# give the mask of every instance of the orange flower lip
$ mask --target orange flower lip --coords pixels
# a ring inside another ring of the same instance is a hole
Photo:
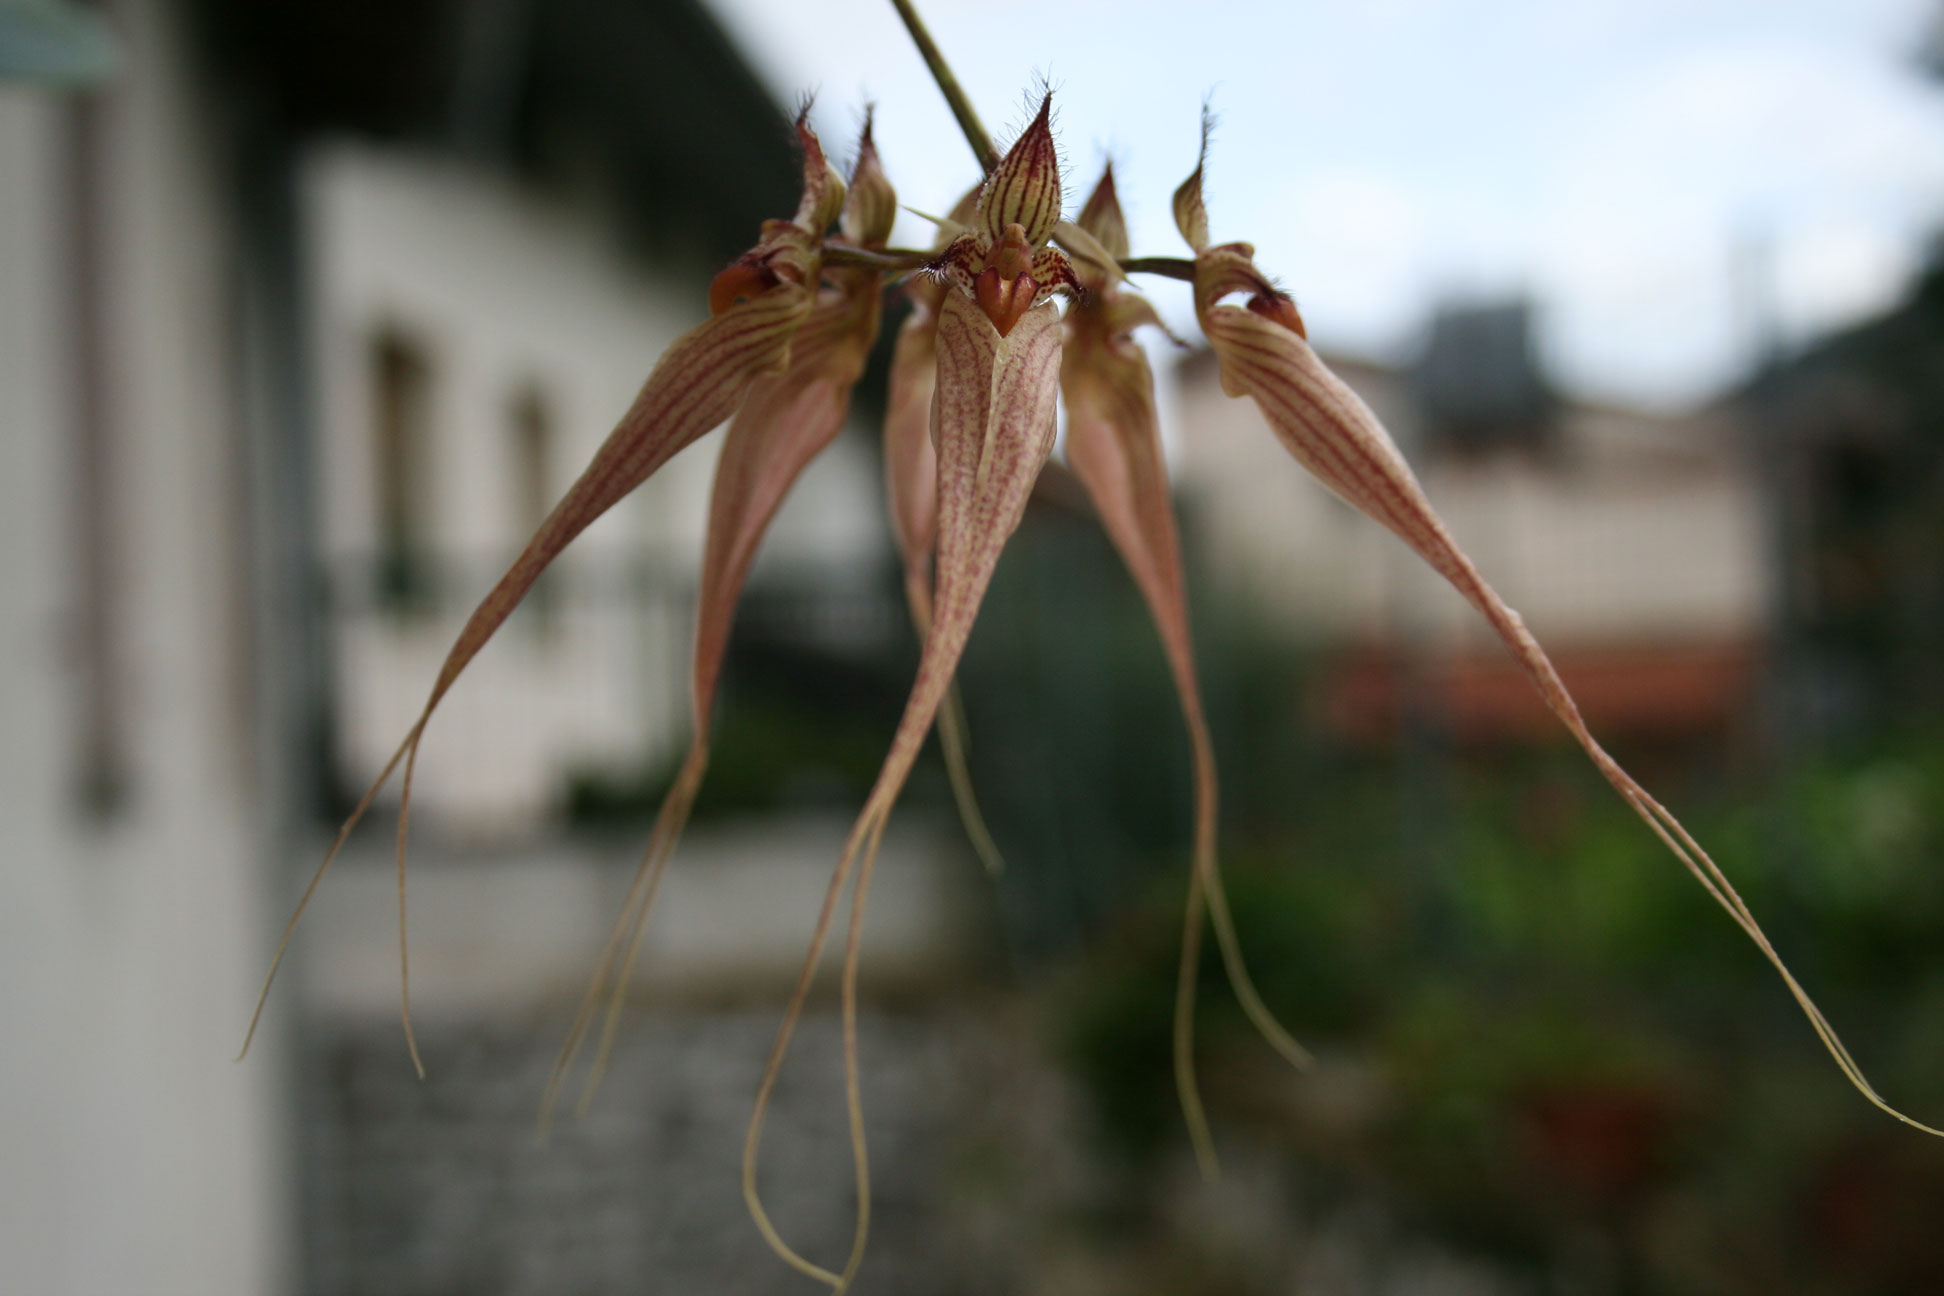
[[[1001,337],[1007,336],[1020,317],[1032,307],[1041,285],[1031,273],[1033,253],[1027,232],[1019,223],[1005,225],[1002,235],[987,259],[987,266],[974,280],[974,297]]]
[[[1020,274],[1009,279],[1001,277],[998,266],[986,268],[975,280],[975,300],[1002,338],[1007,336],[1017,322],[1032,306],[1040,286],[1030,274]]]

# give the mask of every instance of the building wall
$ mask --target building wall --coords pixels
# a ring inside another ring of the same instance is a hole
[[[232,369],[225,361],[225,234],[212,167],[168,12],[154,3],[115,6],[125,65],[99,98],[95,152],[105,468],[99,500],[107,520],[106,583],[92,591],[77,558],[77,417],[72,256],[78,223],[69,175],[77,99],[36,89],[0,88],[0,985],[0,1289],[40,1294],[128,1292],[255,1296],[284,1286],[278,1048],[273,1032],[245,1065],[233,1064],[270,929],[259,906],[262,859],[249,740],[249,665],[239,584]],[[91,594],[105,596],[113,687],[108,715],[124,778],[113,809],[88,809],[80,796],[82,719],[102,678],[75,646],[77,611]]]

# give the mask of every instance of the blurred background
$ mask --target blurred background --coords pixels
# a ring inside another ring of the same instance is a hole
[[[795,202],[790,112],[803,94],[831,153],[847,159],[867,101],[902,201],[942,212],[977,173],[891,9],[872,0],[337,0],[0,0],[0,1289],[24,1293],[792,1292],[810,1288],[761,1245],[738,1192],[743,1124],[825,881],[888,741],[917,660],[880,501],[881,352],[841,436],[778,517],[738,616],[708,782],[656,914],[604,1088],[542,1148],[533,1125],[552,1059],[685,743],[688,639],[715,439],[681,456],[560,560],[443,705],[420,760],[413,823],[412,987],[429,1078],[416,1080],[399,1034],[389,801],[351,844],[305,919],[249,1059],[231,1063],[277,932],[342,816],[410,722],[457,627],[604,435],[664,346],[703,314],[709,277]],[[1320,1061],[1295,1075],[1251,1033],[1212,959],[1202,972],[1200,1068],[1226,1176],[1203,1184],[1189,1157],[1170,1072],[1169,1025],[1191,814],[1187,743],[1146,613],[1071,479],[1050,472],[1000,568],[962,670],[974,780],[1008,868],[990,880],[965,844],[937,753],[927,752],[891,826],[865,941],[861,1045],[877,1204],[861,1293],[1915,1293],[1944,1291],[1944,1149],[1878,1113],[1843,1082],[1768,966],[1550,725],[1499,645],[1401,546],[1303,477],[1198,351],[1152,338],[1222,780],[1223,855],[1243,940],[1266,997]],[[1549,646],[1600,738],[1711,847],[1890,1102],[1944,1119],[1944,14],[1932,0],[1032,5],[931,5],[932,28],[992,126],[1016,128],[1041,81],[1056,89],[1071,211],[1112,157],[1139,254],[1178,255],[1166,197],[1193,165],[1202,99],[1221,117],[1208,170],[1215,237],[1250,238],[1302,304],[1315,341],[1393,430],[1462,543]],[[852,1212],[834,989],[814,998],[767,1128],[764,1193],[784,1235],[825,1263],[844,1253]],[[1182,284],[1140,285],[1192,337]]]

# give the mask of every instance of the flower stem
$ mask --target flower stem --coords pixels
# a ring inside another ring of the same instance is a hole
[[[1194,261],[1183,258],[1161,257],[1125,258],[1118,264],[1125,273],[1149,273],[1192,282],[1194,278]]]
[[[970,101],[910,0],[891,0],[934,78],[985,172],[989,173],[998,165],[999,155]]]

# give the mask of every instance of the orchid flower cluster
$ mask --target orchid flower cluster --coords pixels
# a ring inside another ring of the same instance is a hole
[[[901,291],[911,306],[895,341],[883,433],[889,507],[922,658],[887,755],[832,874],[801,973],[762,1079],[744,1153],[744,1194],[762,1236],[790,1265],[845,1292],[861,1264],[869,1223],[869,1184],[856,1049],[858,956],[871,877],[883,831],[927,736],[937,728],[967,831],[991,868],[999,864],[967,778],[953,677],[997,563],[1054,448],[1057,400],[1067,407],[1066,457],[1151,610],[1191,740],[1195,815],[1174,1027],[1175,1077],[1192,1143],[1205,1172],[1216,1163],[1192,1068],[1195,985],[1204,925],[1214,931],[1225,970],[1246,1013],[1271,1045],[1299,1068],[1310,1058],[1261,1002],[1243,962],[1217,865],[1217,771],[1197,679],[1150,367],[1133,333],[1161,320],[1127,282],[1137,272],[1191,281],[1197,318],[1230,397],[1251,397],[1284,447],[1331,490],[1399,537],[1478,609],[1519,662],[1541,697],[1611,785],[1772,963],[1844,1075],[1876,1107],[1936,1135],[1880,1098],[1707,851],[1598,745],[1542,647],[1458,547],[1379,420],[1313,351],[1294,301],[1257,268],[1249,243],[1212,243],[1203,195],[1208,129],[1194,171],[1173,195],[1173,216],[1192,258],[1132,257],[1110,166],[1074,219],[1066,221],[1049,92],[1011,148],[1000,156],[906,0],[894,0],[988,174],[939,225],[939,243],[927,252],[887,247],[898,204],[865,122],[848,182],[834,169],[804,113],[794,125],[802,159],[802,196],[792,218],[766,222],[754,246],[712,281],[709,317],[670,346],[613,432],[463,627],[405,738],[347,820],[286,928],[269,971],[273,978],[299,917],[349,833],[402,764],[398,834],[401,1006],[410,1057],[423,1075],[411,1026],[404,865],[412,780],[421,739],[439,702],[548,566],[579,533],[694,441],[728,420],[709,512],[693,659],[691,742],[571,1028],[543,1102],[542,1126],[607,1000],[582,1110],[602,1073],[647,917],[708,766],[710,722],[735,606],[766,528],[801,471],[836,437],[879,331],[884,294]],[[859,1208],[851,1253],[840,1271],[804,1259],[774,1228],[755,1189],[763,1118],[846,888],[850,896],[841,980],[844,1069]]]

